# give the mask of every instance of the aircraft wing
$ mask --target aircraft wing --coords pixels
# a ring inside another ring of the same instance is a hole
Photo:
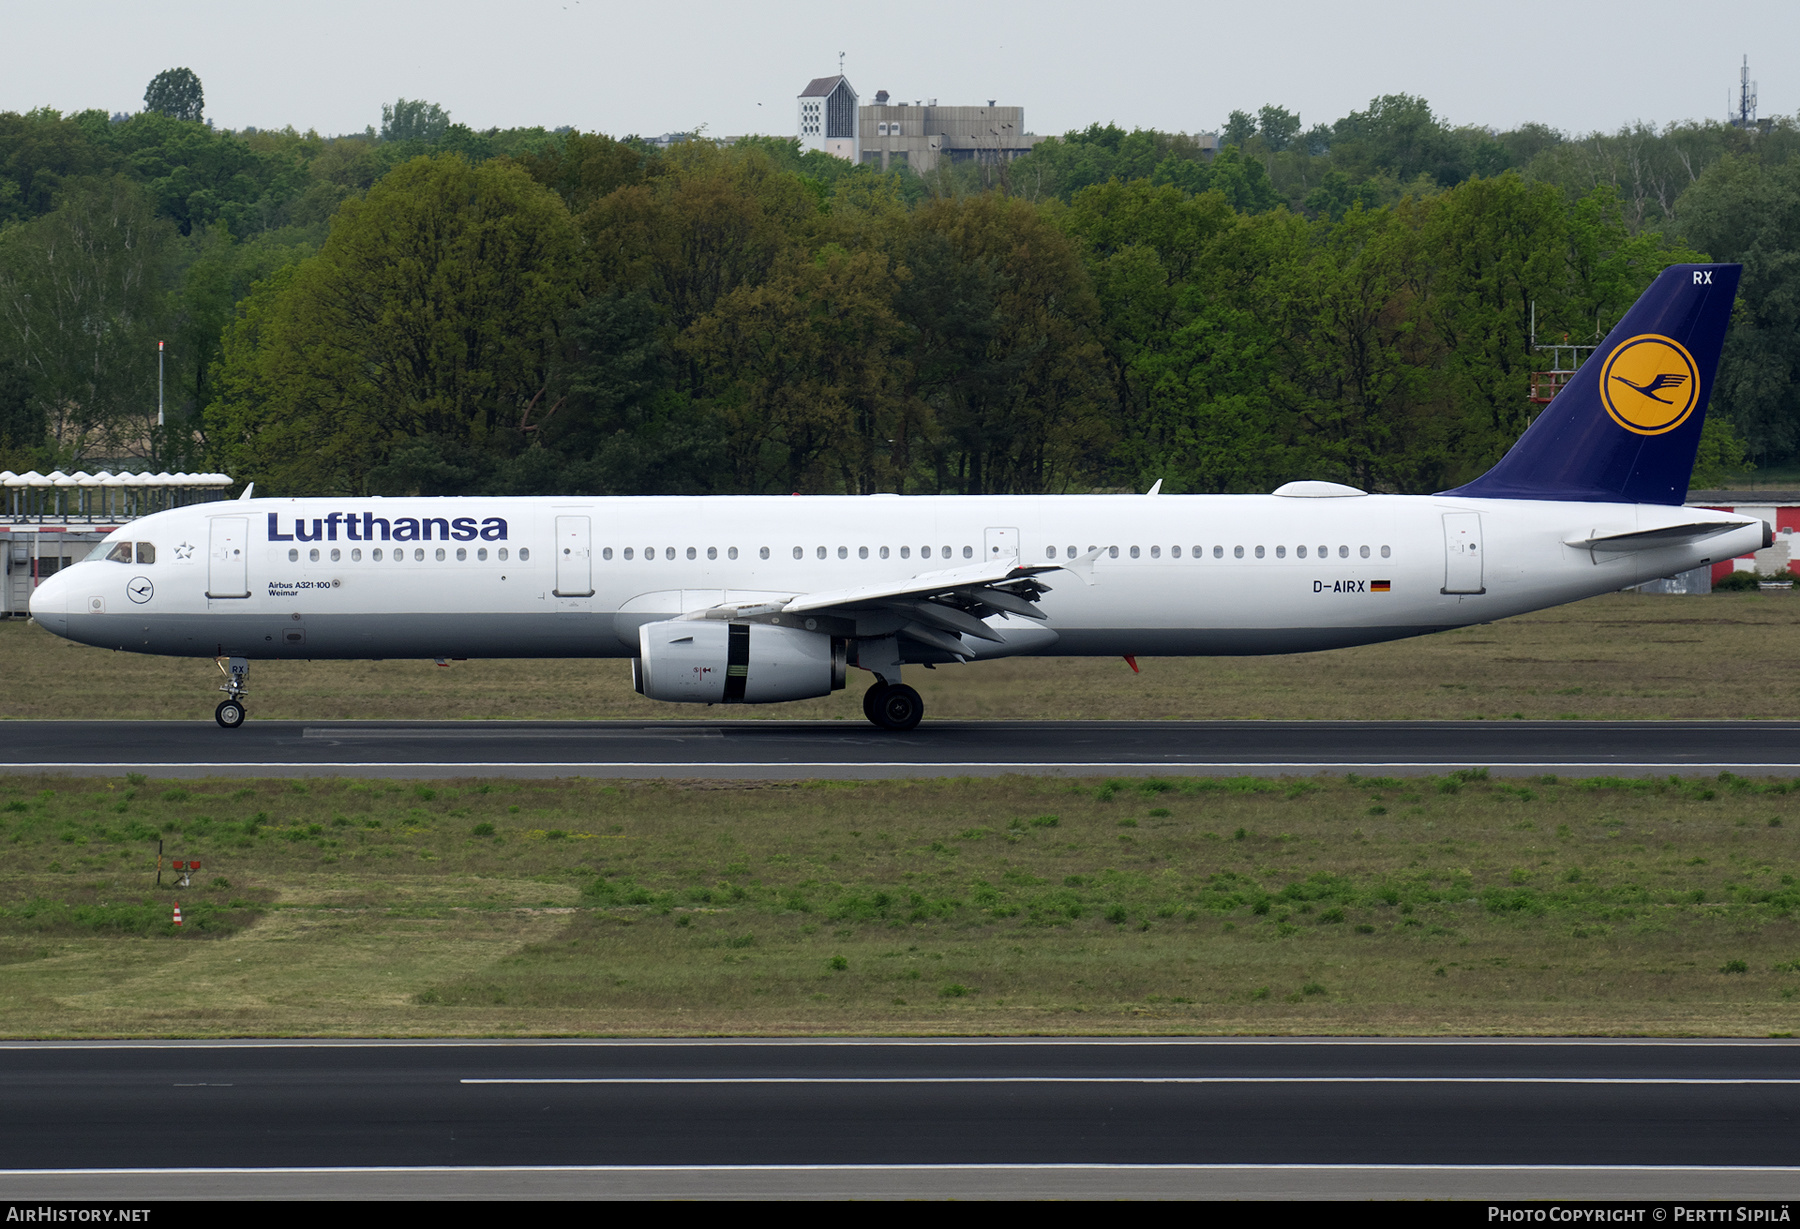
[[[902,619],[899,634],[955,656],[971,657],[976,654],[961,637],[1000,643],[1006,640],[983,621],[996,615],[1015,615],[1041,621],[1047,617],[1035,604],[1051,587],[1037,578],[1046,572],[1071,571],[1089,584],[1092,555],[1063,564],[1025,565],[1009,560],[920,573],[900,581],[802,594],[786,599],[773,599],[753,605],[723,605],[685,616],[689,618],[730,619],[785,614],[824,614],[864,610],[883,610]]]
[[[961,568],[921,573],[902,581],[799,595],[782,608],[785,613],[819,612],[836,607],[844,608],[885,604],[898,599],[926,599],[963,591],[971,592],[1030,581],[1031,587],[1044,591],[1049,589],[1030,579],[1042,573],[1060,570],[1060,565],[1021,566],[1009,560],[996,563],[984,563]]]

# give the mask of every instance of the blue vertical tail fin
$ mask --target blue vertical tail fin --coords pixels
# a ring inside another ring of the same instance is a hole
[[[1443,494],[1495,498],[1643,503],[1679,505],[1684,501],[1741,271],[1737,264],[1675,265],[1663,271],[1501,460],[1483,476]]]

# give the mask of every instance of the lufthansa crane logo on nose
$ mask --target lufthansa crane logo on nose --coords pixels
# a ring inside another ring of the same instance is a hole
[[[135,577],[127,584],[127,594],[131,601],[140,604],[148,602],[153,595],[153,584],[147,577]]]
[[[1685,347],[1664,335],[1646,334],[1627,339],[1608,356],[1600,372],[1601,397],[1611,418],[1627,430],[1640,435],[1659,435],[1674,430],[1687,420],[1700,399],[1697,366]]]

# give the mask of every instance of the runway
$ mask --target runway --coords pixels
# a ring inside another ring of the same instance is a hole
[[[350,775],[416,778],[462,776],[672,778],[882,778],[975,775],[1278,775],[1352,771],[1380,775],[1421,775],[1477,766],[1505,775],[1800,775],[1800,722],[1398,722],[928,722],[905,735],[881,731],[857,722],[298,722],[254,720],[233,731],[200,721],[19,721],[0,724],[0,771],[111,774],[142,772],[161,777]]]
[[[12,1043],[0,1047],[0,1088],[10,1112],[0,1121],[0,1198],[388,1196],[903,1195],[1444,1195],[1491,1198],[1788,1198],[1800,1192],[1791,1132],[1800,1107],[1800,1045],[1790,1042],[1401,1041],[1208,1039],[894,1040],[855,1041]]]

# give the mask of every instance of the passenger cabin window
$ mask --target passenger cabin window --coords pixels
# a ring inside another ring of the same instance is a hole
[[[1364,545],[1359,548],[1360,557],[1366,559],[1370,557],[1370,546]]]
[[[1296,547],[1296,557],[1303,559],[1307,557],[1308,553],[1307,546],[1301,545]]]
[[[520,561],[525,561],[529,560],[530,554],[529,548],[521,547],[518,552],[518,557]],[[501,548],[500,557],[503,561],[506,557],[507,553],[505,548]]]
[[[1115,559],[1119,557],[1119,547],[1115,545],[1108,548],[1109,557]]]
[[[289,562],[297,562],[299,558],[299,553],[297,548],[290,548],[288,551],[288,558]]]
[[[1384,545],[1380,549],[1380,554],[1382,558],[1389,558],[1391,554],[1390,546]]]
[[[899,548],[900,559],[909,559],[911,552],[911,548],[908,546],[903,546]]]
[[[1280,559],[1286,557],[1286,546],[1278,545],[1275,549],[1276,558]]]
[[[128,564],[133,563],[133,542],[119,542],[114,545],[106,557],[108,561],[118,562]]]
[[[1047,547],[1046,556],[1049,559],[1053,559],[1057,558],[1057,548],[1054,545]]]

